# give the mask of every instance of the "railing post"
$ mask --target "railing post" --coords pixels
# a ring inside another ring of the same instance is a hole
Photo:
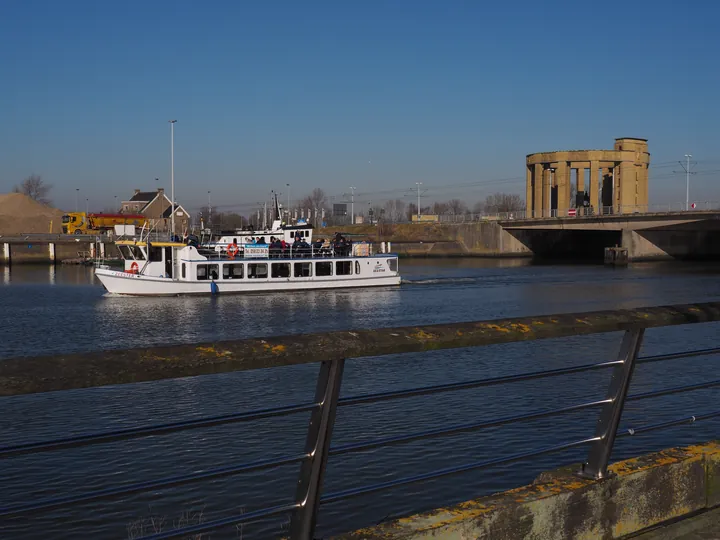
[[[311,415],[306,441],[305,450],[310,456],[301,466],[296,492],[296,500],[300,505],[292,515],[290,527],[290,540],[312,540],[316,524],[322,486],[336,413],[345,360],[322,361],[316,387],[315,400],[321,404]]]
[[[611,378],[607,394],[607,399],[612,400],[603,406],[600,412],[595,433],[595,437],[601,437],[590,448],[588,458],[579,474],[584,477],[595,479],[601,479],[608,476],[607,466],[612,452],[617,431],[634,370],[635,362],[642,344],[645,329],[633,329],[625,332],[622,342],[618,359],[623,362],[615,366]]]

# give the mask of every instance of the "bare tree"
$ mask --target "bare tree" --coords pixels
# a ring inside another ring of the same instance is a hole
[[[385,212],[384,219],[393,223],[404,220],[405,216],[405,202],[399,199],[387,201],[384,206]]]
[[[33,174],[25,179],[20,185],[13,188],[14,192],[23,194],[38,202],[46,205],[50,205],[51,201],[46,197],[52,188],[52,185],[47,184],[42,180],[41,176]]]
[[[466,204],[462,201],[458,199],[453,199],[447,202],[448,209],[451,214],[458,215],[462,215],[468,213],[468,208]]]
[[[486,212],[490,213],[513,212],[523,210],[525,206],[520,196],[516,194],[497,193],[487,197],[484,204]]]
[[[327,209],[327,197],[324,191],[319,188],[314,188],[311,194],[301,199],[298,204],[300,208],[305,210],[310,209],[310,210],[319,209]]]
[[[444,214],[448,213],[449,209],[448,203],[444,202],[435,202],[432,206],[432,210],[428,213],[440,215],[438,214]]]
[[[413,216],[417,214],[417,205],[414,203],[409,203],[407,209],[407,214],[408,220],[412,221],[413,217]]]

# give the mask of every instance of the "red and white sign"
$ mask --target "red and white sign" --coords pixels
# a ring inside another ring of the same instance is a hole
[[[572,208],[570,209],[568,209],[568,216],[571,217],[575,217],[577,212],[576,209]]]
[[[692,203],[691,206],[692,209],[695,209],[696,208],[696,204],[694,203]]]

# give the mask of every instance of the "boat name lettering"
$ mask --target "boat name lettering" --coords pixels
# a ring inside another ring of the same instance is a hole
[[[269,258],[269,245],[244,244],[244,258]]]
[[[377,262],[374,267],[373,270],[374,273],[379,272],[385,272],[386,270],[380,262]]]

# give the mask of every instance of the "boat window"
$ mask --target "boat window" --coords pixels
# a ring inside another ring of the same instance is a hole
[[[309,263],[294,263],[294,277],[312,277],[312,264],[308,262]]]
[[[163,251],[161,247],[157,247],[151,246],[149,250],[149,261],[152,262],[162,262],[162,251]]]
[[[198,264],[200,265],[197,265],[197,279],[200,280],[206,280],[208,279],[207,274],[207,265],[202,264]]]
[[[336,261],[336,275],[352,275],[352,268],[351,261]]]
[[[361,272],[360,265],[359,261],[355,261],[355,272],[356,274],[360,274]]]
[[[137,246],[133,245],[134,246],[129,246],[131,251],[132,257],[137,260],[145,260],[145,256],[141,249]]]
[[[236,263],[232,264],[223,264],[223,279],[242,279],[243,275],[244,265],[241,263]]]
[[[217,264],[211,264],[209,265],[208,266],[208,272],[209,278],[213,280],[217,280],[219,276],[219,265]]]
[[[120,245],[118,246],[121,256],[125,259],[133,259],[131,251],[129,247],[124,245]]]
[[[315,269],[315,276],[332,276],[332,262],[317,262]]]
[[[397,271],[398,266],[397,262],[398,263],[397,259],[388,259],[387,261],[390,271],[395,272]]]
[[[184,280],[186,277],[186,264],[184,263],[182,263],[181,268],[181,276]]]
[[[290,278],[290,263],[273,263],[272,267],[271,278]]]
[[[251,278],[266,279],[267,277],[267,263],[249,263],[248,268],[247,276],[250,280]]]

